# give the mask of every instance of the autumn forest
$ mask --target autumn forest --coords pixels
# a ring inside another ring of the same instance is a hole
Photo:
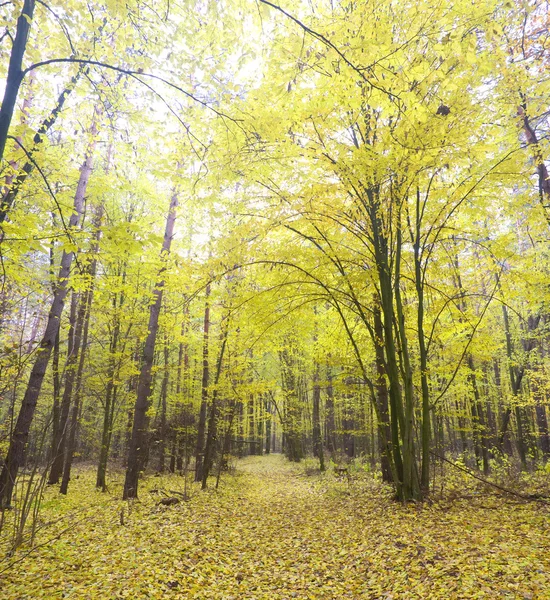
[[[545,0],[477,1],[267,0],[0,0],[0,515],[0,598],[431,599],[550,599],[550,4]]]

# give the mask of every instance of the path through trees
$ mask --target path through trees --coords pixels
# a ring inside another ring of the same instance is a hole
[[[194,491],[191,500],[167,507],[158,504],[160,495],[152,490],[183,485],[177,476],[150,477],[144,482],[138,503],[118,500],[123,477],[119,472],[117,487],[108,495],[99,493],[89,499],[89,483],[94,473],[82,473],[69,497],[49,496],[47,508],[61,518],[58,528],[64,530],[72,518],[77,524],[54,542],[39,548],[16,568],[9,568],[0,578],[5,598],[88,597],[255,599],[312,598],[542,598],[550,587],[548,507],[534,503],[519,503],[486,493],[477,493],[473,497],[404,506],[391,501],[387,492],[368,474],[355,474],[351,482],[335,477],[333,473],[308,475],[303,465],[290,464],[279,455],[246,458],[237,462],[237,473],[224,476],[219,490]],[[79,501],[86,492],[91,506],[77,515]]]

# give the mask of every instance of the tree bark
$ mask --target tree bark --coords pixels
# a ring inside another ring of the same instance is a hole
[[[319,468],[321,472],[325,471],[325,466],[324,453],[321,432],[320,407],[321,391],[319,380],[319,366],[316,362],[313,379],[313,448],[314,454],[319,460]]]
[[[165,334],[163,351],[164,359],[164,369],[161,387],[161,410],[159,430],[159,459],[158,472],[163,473],[165,469],[166,439],[167,433],[167,399],[169,379],[169,353],[168,336]]]
[[[152,370],[159,318],[162,302],[164,282],[163,275],[165,269],[163,265],[158,275],[158,281],[153,292],[154,301],[150,307],[148,329],[148,334],[144,345],[135,406],[132,431],[128,454],[128,460],[123,495],[123,499],[136,498],[138,493],[139,474],[143,467],[147,442],[148,424],[147,412],[150,402],[152,378]],[[169,254],[172,240],[178,202],[178,194],[176,190],[172,196],[166,221],[166,225],[161,255],[164,257]]]
[[[207,480],[213,465],[217,440],[219,411],[218,394],[218,390],[216,386],[212,395],[208,427],[204,451],[204,458],[202,472],[201,486],[203,490],[207,488]],[[222,343],[217,361],[214,385],[217,386],[220,378],[225,350],[227,342],[227,329],[225,329],[223,335]]]
[[[0,164],[4,155],[9,130],[15,107],[20,86],[24,75],[22,68],[23,59],[26,49],[31,24],[35,7],[35,0],[25,0],[22,11],[17,21],[16,32],[12,47],[8,69],[8,72],[3,100],[0,109]]]
[[[334,406],[334,395],[332,371],[330,365],[326,365],[327,377],[326,398],[325,407],[325,420],[326,442],[328,450],[333,458],[337,448],[336,437],[336,430]]]
[[[201,391],[201,404],[200,408],[195,453],[195,482],[201,482],[203,477],[204,449],[205,440],[209,377],[209,340],[210,308],[209,299],[211,288],[208,282],[205,291],[205,303],[203,333],[203,357]]]
[[[62,483],[61,481],[60,493],[66,495],[68,490],[73,459],[76,448],[76,437],[81,403],[82,391],[82,381],[88,341],[90,314],[93,298],[93,281],[95,277],[96,267],[96,262],[94,258],[89,271],[91,278],[90,287],[84,294],[77,319],[77,323],[84,322],[81,340],[75,340],[75,345],[78,344],[79,348],[79,357],[78,368],[75,380],[75,395],[65,448]],[[94,252],[97,254],[99,237],[96,237],[97,241],[94,247]]]
[[[381,469],[383,481],[391,483],[395,480],[397,475],[393,461],[388,394],[384,355],[384,334],[379,302],[377,296],[373,300],[373,307],[375,342],[376,372],[377,376],[376,381],[376,388],[378,408],[378,440],[381,465]]]
[[[38,399],[58,331],[68,289],[68,282],[74,253],[64,251],[62,256],[57,280],[57,284],[47,321],[46,328],[40,344],[38,353],[30,374],[28,383],[16,424],[11,438],[9,447],[0,476],[0,506],[9,506],[18,471],[24,462],[26,446]],[[74,231],[79,225],[81,217],[84,212],[85,196],[77,190],[74,200],[73,210],[68,225],[70,231]],[[91,170],[91,154],[87,157],[81,169],[88,177]]]

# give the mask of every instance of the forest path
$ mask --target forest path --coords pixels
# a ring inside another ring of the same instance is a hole
[[[42,547],[0,576],[1,600],[46,598],[101,599],[121,598],[150,599],[282,600],[291,598],[328,600],[355,599],[531,599],[550,599],[550,533],[548,508],[533,503],[521,504],[494,497],[404,506],[392,501],[388,492],[367,475],[350,482],[336,480],[331,473],[306,475],[305,466],[288,463],[279,455],[238,459],[235,474],[224,474],[218,492],[212,486],[204,493],[194,486],[191,501],[168,507],[159,506],[160,495],[154,489],[184,489],[181,476],[148,477],[141,485],[139,502],[128,504],[120,500],[122,476],[109,495],[93,492],[93,472],[83,471],[66,498],[49,489],[43,519],[65,517],[59,523],[60,538]],[[72,514],[84,506],[87,512],[77,514],[74,527],[66,530]],[[44,538],[52,538],[51,528],[44,533]]]

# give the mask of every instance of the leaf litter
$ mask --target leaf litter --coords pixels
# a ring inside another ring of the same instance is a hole
[[[93,471],[82,470],[69,496],[63,497],[48,489],[41,515],[44,526],[37,535],[35,549],[23,547],[0,563],[0,597],[7,600],[45,598],[103,599],[112,598],[189,598],[227,600],[324,599],[507,599],[544,600],[550,598],[550,534],[548,506],[532,503],[511,503],[498,496],[484,497],[481,504],[471,498],[403,505],[392,500],[389,491],[369,476],[345,482],[330,474],[305,476],[303,467],[286,462],[280,455],[240,459],[235,474],[225,476],[219,490],[193,488],[190,499],[170,506],[160,505],[159,489],[173,489],[184,484],[176,475],[147,478],[137,502],[119,501],[120,475],[108,494],[93,491]]]

